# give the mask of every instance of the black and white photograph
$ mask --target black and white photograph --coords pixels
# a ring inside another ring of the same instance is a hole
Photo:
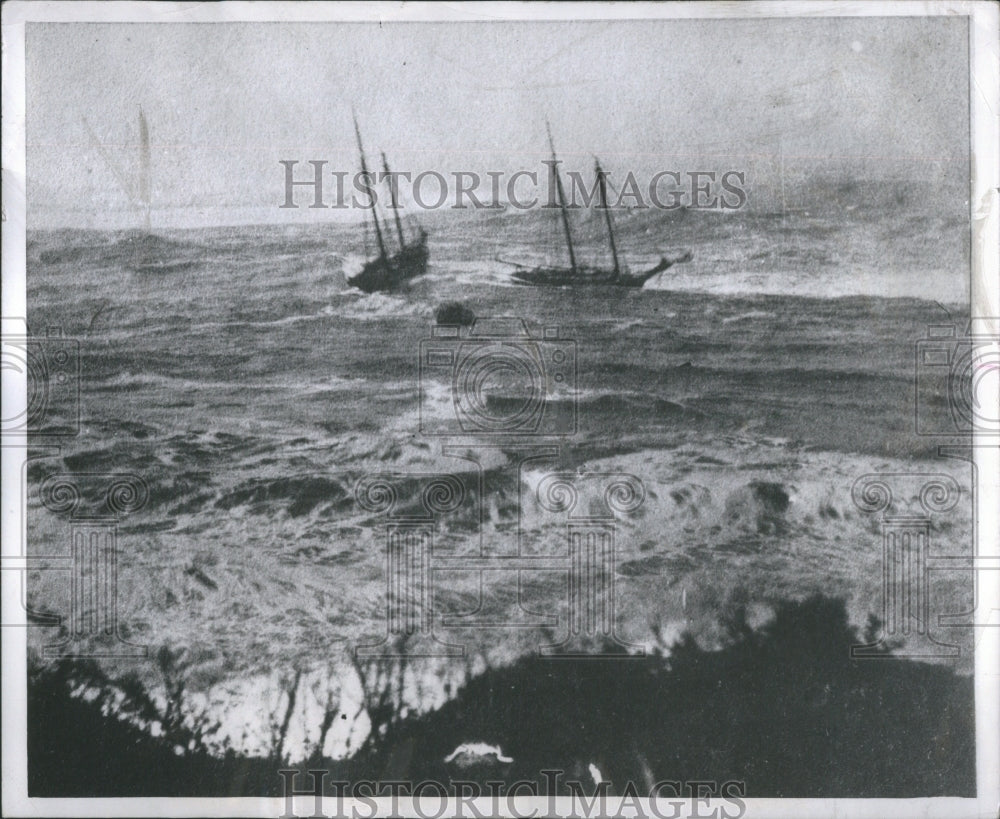
[[[8,816],[544,816],[548,817],[995,816],[1000,793],[1000,477],[997,6],[988,2],[575,4],[9,3],[3,19],[3,809]]]

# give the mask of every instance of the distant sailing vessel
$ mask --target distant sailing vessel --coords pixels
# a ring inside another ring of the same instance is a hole
[[[391,290],[405,282],[425,273],[428,259],[427,234],[421,227],[415,240],[408,242],[405,237],[393,186],[390,185],[390,195],[399,247],[398,251],[391,253],[387,247],[387,238],[383,233],[376,207],[371,208],[379,256],[366,263],[360,273],[347,279],[349,285],[368,293]],[[361,169],[364,178],[371,179],[367,166],[359,127],[355,116],[354,123],[360,157]],[[381,154],[386,178],[391,178],[385,154]]]
[[[639,288],[652,278],[677,263],[689,261],[691,257],[690,251],[671,259],[663,256],[655,266],[640,272],[629,272],[622,264],[619,258],[610,211],[607,204],[606,175],[595,158],[595,170],[598,187],[600,209],[604,211],[613,266],[609,269],[581,265],[577,263],[567,211],[565,194],[558,168],[555,151],[550,129],[546,123],[562,222],[569,258],[570,267],[538,266],[534,267],[512,262],[504,262],[519,268],[511,276],[516,283],[531,285],[564,286],[580,286],[595,285]]]
[[[112,157],[107,155],[91,130],[91,135],[133,205],[142,210],[142,228],[131,229],[116,244],[114,249],[127,270],[141,274],[167,274],[187,271],[197,266],[199,260],[191,256],[196,252],[195,248],[178,243],[153,233],[151,222],[152,191],[151,178],[151,143],[149,126],[141,106],[138,113],[138,164],[135,186],[131,185]]]
[[[139,168],[137,198],[140,205],[143,209],[144,217],[144,228],[147,233],[151,232],[151,192],[150,177],[151,157],[149,131],[148,124],[141,106],[139,112]]]
[[[181,272],[193,268],[197,262],[191,259],[178,259],[175,245],[168,240],[153,234],[151,223],[151,156],[149,126],[141,106],[138,118],[139,140],[138,176],[135,200],[143,212],[143,230],[133,231],[123,240],[130,250],[130,257],[127,267],[135,273],[146,274],[160,274]]]

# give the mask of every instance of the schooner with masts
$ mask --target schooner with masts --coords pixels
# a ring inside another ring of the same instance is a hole
[[[369,293],[394,289],[401,284],[426,272],[428,257],[427,234],[421,227],[415,239],[407,241],[400,216],[394,186],[390,184],[389,188],[399,250],[390,248],[391,237],[387,235],[389,227],[381,224],[377,210],[373,201],[372,213],[378,256],[366,262],[361,272],[347,279],[349,285]],[[368,169],[356,115],[354,124],[360,158],[362,178],[374,180]],[[386,179],[392,179],[384,151],[381,159]]]
[[[507,262],[518,268],[511,276],[516,283],[532,285],[568,286],[600,285],[639,288],[652,278],[677,263],[689,261],[691,257],[690,251],[672,259],[662,256],[657,264],[646,270],[631,273],[621,261],[615,238],[613,223],[607,199],[606,174],[601,167],[599,160],[595,159],[595,170],[599,199],[599,208],[604,212],[612,265],[611,269],[578,264],[568,216],[566,198],[560,174],[550,127],[547,121],[546,126],[552,159],[552,165],[563,230],[568,253],[569,267],[543,266],[530,267],[522,264]]]

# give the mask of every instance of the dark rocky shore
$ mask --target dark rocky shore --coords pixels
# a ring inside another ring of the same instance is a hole
[[[574,778],[592,790],[588,767],[595,765],[616,794],[632,781],[641,791],[659,780],[743,781],[747,797],[973,796],[975,789],[974,681],[943,666],[891,658],[850,660],[850,646],[864,639],[849,625],[842,600],[818,596],[778,605],[774,619],[753,630],[739,605],[727,614],[728,646],[706,651],[686,636],[668,649],[645,657],[527,658],[473,677],[440,709],[414,717],[394,712],[389,696],[367,704],[374,729],[360,750],[347,760],[288,760],[278,751],[270,758],[210,754],[201,741],[212,725],[192,727],[161,711],[135,679],[108,680],[93,664],[34,665],[29,690],[29,789],[32,796],[257,796],[282,794],[281,767],[325,768],[331,780],[533,781],[545,792],[544,769],[565,771],[560,790]],[[468,741],[497,745],[510,760],[444,760],[455,748]],[[125,716],[141,715],[163,726],[155,737]],[[79,697],[82,689],[101,692],[100,696]]]

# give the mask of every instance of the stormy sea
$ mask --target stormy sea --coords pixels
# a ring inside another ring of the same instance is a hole
[[[613,783],[702,779],[743,781],[746,796],[970,796],[976,789],[970,631],[939,625],[938,614],[960,616],[974,607],[968,573],[933,572],[923,632],[895,620],[884,590],[886,516],[924,515],[933,556],[971,552],[972,466],[960,457],[940,458],[934,432],[953,423],[944,387],[924,389],[917,351],[933,325],[967,328],[968,223],[936,214],[926,200],[889,208],[881,201],[849,196],[853,205],[775,213],[635,212],[616,216],[622,257],[635,270],[687,249],[693,254],[640,288],[519,286],[508,260],[562,260],[550,214],[493,212],[427,214],[429,271],[396,292],[367,294],[346,285],[372,248],[359,225],[254,226],[152,231],[28,231],[27,323],[48,356],[70,355],[69,380],[47,385],[55,434],[34,437],[27,473],[28,555],[70,556],[80,528],[98,521],[117,538],[112,592],[100,598],[96,576],[36,567],[25,580],[30,619],[29,778],[32,795],[280,795],[279,768],[310,762],[352,779],[538,780],[544,768],[590,782],[595,769]],[[581,217],[574,222],[581,258],[607,265],[603,221]],[[922,512],[928,475],[954,491],[951,507]],[[857,484],[865,476],[882,476],[893,497],[884,505]],[[105,500],[107,485],[123,475],[138,477],[122,503]]]

